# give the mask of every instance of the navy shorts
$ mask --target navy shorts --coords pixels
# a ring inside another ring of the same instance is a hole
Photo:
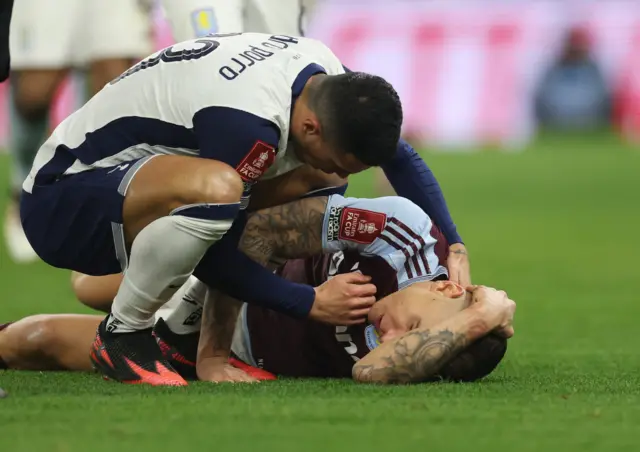
[[[101,168],[63,177],[45,185],[34,185],[31,194],[23,191],[21,202],[21,216],[23,228],[30,243],[41,259],[52,266],[76,271],[95,276],[119,273],[127,266],[127,251],[125,243],[122,217],[124,198],[130,183],[137,171],[154,156],[151,156],[107,168]]]

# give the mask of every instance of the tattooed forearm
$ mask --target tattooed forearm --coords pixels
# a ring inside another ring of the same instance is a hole
[[[318,197],[305,199],[259,211],[252,214],[246,226],[240,242],[240,250],[256,261],[264,265],[274,258],[300,258],[322,253],[322,228],[328,197]]]
[[[353,376],[355,380],[362,382],[395,383],[408,383],[425,381],[437,373],[447,362],[468,345],[467,335],[460,333],[455,333],[446,329],[433,332],[426,330],[417,330],[409,332],[395,342],[391,351],[383,356],[377,356],[374,364],[367,364],[366,358],[354,365],[353,370]]]
[[[203,313],[200,346],[208,349],[203,351],[208,356],[228,357],[231,349],[232,340],[236,322],[242,303],[232,298],[217,291],[210,290],[205,300]]]

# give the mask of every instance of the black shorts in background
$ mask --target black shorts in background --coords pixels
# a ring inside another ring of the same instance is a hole
[[[4,81],[9,77],[10,61],[9,36],[10,22],[14,0],[0,0],[0,82]]]

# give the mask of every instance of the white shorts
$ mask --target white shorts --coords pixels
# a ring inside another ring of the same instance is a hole
[[[258,32],[299,36],[304,33],[302,29],[305,10],[312,4],[314,0],[162,0],[162,5],[172,28],[173,36],[176,41],[182,41],[204,36],[213,33],[252,32]]]
[[[11,63],[13,69],[55,69],[82,65],[95,60],[118,58],[141,58],[152,52],[152,39],[149,14],[143,10],[137,0],[20,0],[15,2],[10,32]]]

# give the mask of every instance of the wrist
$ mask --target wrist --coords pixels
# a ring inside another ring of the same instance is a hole
[[[316,303],[321,297],[321,287],[313,287],[314,293],[314,299],[308,312],[308,317],[312,319],[314,319],[317,312],[317,303]]]
[[[230,357],[227,353],[227,355],[214,355],[198,356],[196,363],[196,369],[203,366],[219,365],[223,365],[228,363]]]
[[[470,335],[475,339],[487,335],[497,326],[496,322],[492,320],[487,309],[486,309],[481,302],[474,304],[465,310],[468,312],[467,324]]]
[[[230,346],[227,348],[215,346],[213,338],[204,336],[200,335],[200,343],[197,352],[197,358],[196,360],[197,364],[201,362],[215,363],[219,362],[224,364],[229,358],[231,353]]]

